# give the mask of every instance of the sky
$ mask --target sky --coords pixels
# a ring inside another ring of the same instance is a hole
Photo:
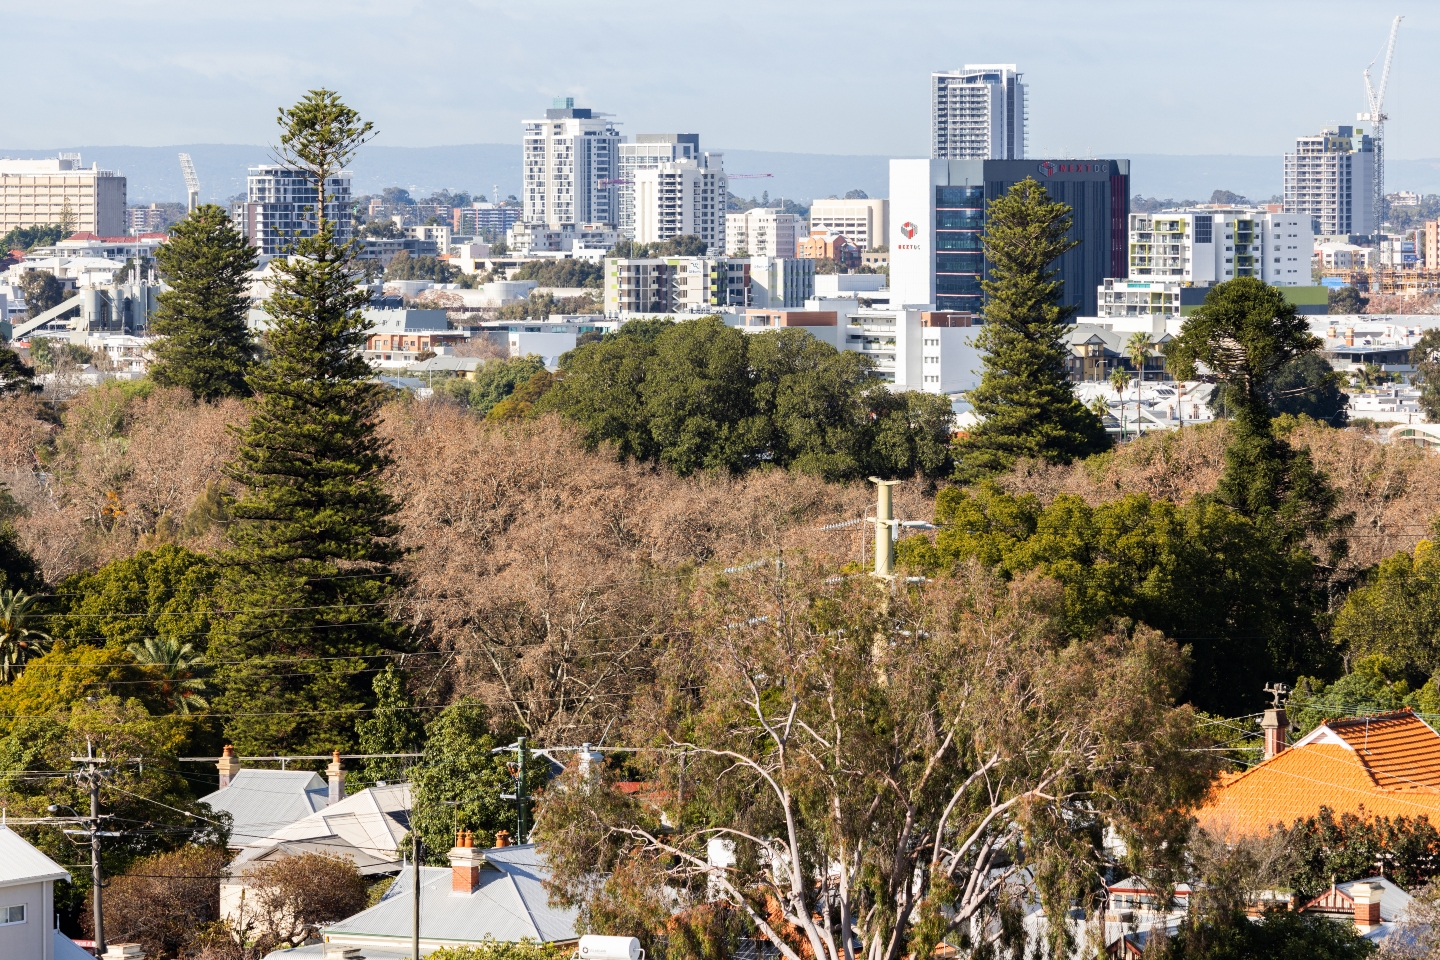
[[[1411,159],[1440,157],[1440,130],[1430,92],[1440,88],[1440,2],[1363,0],[984,0],[729,0],[719,3],[673,0],[249,0],[225,3],[165,0],[0,0],[0,29],[11,92],[0,112],[0,147],[39,149],[64,144],[268,143],[274,139],[276,111],[318,85],[335,89],[380,131],[375,142],[399,147],[519,142],[521,120],[539,115],[555,95],[615,116],[623,133],[698,131],[703,147],[913,157],[929,154],[929,73],[970,63],[1017,63],[1030,86],[1030,156],[1124,156],[1128,154],[1281,155],[1299,135],[1352,119],[1366,108],[1361,70],[1382,54],[1392,16],[1404,14],[1388,94],[1388,156]]]

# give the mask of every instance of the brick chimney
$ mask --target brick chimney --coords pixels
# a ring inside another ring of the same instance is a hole
[[[233,778],[240,771],[241,766],[235,755],[233,745],[226,744],[223,749],[222,755],[217,764],[217,768],[219,772],[219,787],[223,789],[229,786]]]
[[[474,847],[474,837],[472,831],[458,831],[456,838],[456,845],[449,853],[449,858],[452,869],[452,894],[469,895],[479,887],[479,870],[484,861],[483,854]]]
[[[345,773],[338,750],[333,752],[332,761],[327,768],[328,783],[329,787],[327,805],[333,805],[344,799],[344,789]]]
[[[1264,760],[1270,759],[1288,748],[1287,732],[1289,723],[1285,709],[1281,707],[1266,710],[1260,725],[1264,733]]]
[[[1351,888],[1351,894],[1354,904],[1354,921],[1357,928],[1361,933],[1367,933],[1381,925],[1380,901],[1384,886],[1379,883],[1358,883]]]

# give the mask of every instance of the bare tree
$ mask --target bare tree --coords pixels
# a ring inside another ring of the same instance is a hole
[[[282,858],[250,869],[243,874],[244,888],[237,917],[233,922],[234,932],[240,943],[292,947],[300,945],[321,926],[344,919],[365,908],[367,901],[365,884],[351,860],[314,853],[304,853]]]
[[[138,860],[124,872],[107,882],[103,898],[105,932],[112,942],[139,942],[149,958],[177,956],[197,945],[201,929],[219,918],[219,882],[228,858],[223,848],[193,846]],[[87,907],[81,921],[88,935],[93,912]]]

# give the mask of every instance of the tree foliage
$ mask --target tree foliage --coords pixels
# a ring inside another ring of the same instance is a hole
[[[531,280],[543,287],[558,287],[573,288],[580,287],[601,288],[603,280],[603,265],[565,257],[565,259],[532,260],[524,264],[511,276],[511,280]]]
[[[0,237],[0,252],[6,253],[14,249],[28,251],[38,246],[51,246],[64,239],[65,235],[60,225],[53,224],[25,227],[15,227]]]
[[[543,368],[543,359],[534,355],[520,357],[487,359],[475,369],[473,377],[455,377],[436,384],[437,393],[457,400],[481,415],[488,414],[491,409],[511,395],[516,388],[527,381]]]
[[[703,256],[707,254],[708,243],[697,235],[679,235],[668,240],[645,243],[628,240],[620,240],[607,254],[607,258],[634,259]]]
[[[247,379],[255,395],[252,415],[227,474],[241,491],[233,506],[221,593],[226,611],[209,652],[218,663],[216,709],[233,715],[225,734],[243,752],[326,752],[353,744],[353,710],[370,707],[374,695],[365,668],[380,665],[367,658],[402,645],[397,629],[385,614],[401,553],[394,545],[396,505],[382,483],[392,458],[376,431],[384,393],[362,355],[369,328],[360,311],[370,297],[355,281],[360,272],[355,245],[337,242],[333,222],[321,216],[316,234],[298,240],[294,258],[274,260],[273,292],[267,303],[266,357]],[[332,92],[319,90],[281,114],[283,150],[320,185],[349,158],[371,129]]]
[[[1110,443],[1100,419],[1077,400],[1068,377],[1069,352],[1064,321],[1074,309],[1061,306],[1062,283],[1050,265],[1079,242],[1067,237],[1072,227],[1071,207],[1051,200],[1041,184],[1028,177],[989,204],[983,241],[991,277],[981,284],[986,294],[985,321],[975,345],[984,353],[981,383],[966,396],[982,420],[956,444],[957,478],[965,483],[1002,471],[1024,456],[1059,464],[1106,449]]]
[[[1036,579],[1001,585],[973,568],[969,577],[890,595],[865,577],[831,582],[830,571],[799,558],[744,575],[707,580],[694,598],[695,622],[667,650],[662,675],[633,714],[624,742],[649,748],[632,755],[645,790],[637,795],[574,772],[548,790],[538,825],[561,895],[593,917],[604,902],[661,903],[674,911],[719,898],[739,908],[771,947],[790,960],[862,956],[887,960],[928,955],[944,936],[972,951],[1024,952],[1020,904],[1033,896],[1057,917],[1077,904],[1093,907],[1102,872],[1097,842],[1106,823],[1126,838],[1132,866],[1162,873],[1173,868],[1188,809],[1208,788],[1210,765],[1189,749],[1196,741],[1190,710],[1171,706],[1183,679],[1184,655],[1154,631],[1117,629],[1075,643],[1066,640],[1059,590]],[[1063,942],[1069,933],[1057,923],[1052,938]]]
[[[1396,662],[1399,677],[1419,685],[1440,674],[1440,554],[1429,540],[1422,540],[1412,552],[1399,552],[1381,562],[1362,586],[1349,593],[1335,617],[1333,632],[1335,638],[1355,660],[1380,654]]]
[[[373,685],[376,707],[371,715],[357,724],[356,733],[360,752],[367,754],[402,753],[415,752],[421,744],[424,734],[422,721],[405,689],[405,675],[392,665],[374,674]],[[373,757],[363,760],[355,775],[348,781],[357,785],[372,785],[381,781],[391,783],[404,780],[411,761],[401,758]]]
[[[440,283],[453,282],[459,270],[429,254],[411,257],[408,251],[402,250],[395,254],[386,267],[384,274],[384,280],[428,280]]]
[[[14,394],[39,392],[42,388],[34,379],[36,370],[28,364],[13,350],[0,344],[0,397]]]
[[[128,942],[141,944],[147,958],[184,956],[198,943],[202,929],[219,920],[219,886],[228,858],[225,849],[214,846],[191,846],[138,859],[124,873],[107,879],[102,900],[106,938],[111,943]],[[82,916],[85,934],[92,937],[93,911],[87,907]]]
[[[1194,664],[1185,696],[1199,708],[1232,716],[1252,709],[1262,694],[1256,676],[1294,676],[1303,671],[1330,672],[1337,666],[1319,624],[1326,598],[1315,575],[1315,558],[1304,549],[1278,543],[1263,526],[1211,499],[1196,497],[1181,505],[1135,493],[1094,507],[1074,495],[1061,495],[1045,507],[1032,495],[1014,496],[985,483],[970,491],[949,487],[937,496],[935,521],[941,529],[933,541],[921,535],[900,541],[897,559],[930,574],[960,571],[972,560],[1009,578],[1036,571],[1064,584],[1066,623],[1073,636],[1084,636],[1113,618],[1123,618],[1157,629],[1189,647]]]
[[[866,358],[853,352],[836,350],[799,329],[786,329],[748,336],[711,316],[679,324],[662,321],[627,324],[614,334],[577,348],[562,359],[563,378],[544,396],[538,408],[555,410],[582,425],[592,446],[611,443],[621,457],[662,462],[682,475],[718,470],[740,473],[764,465],[784,467],[836,480],[879,474],[887,476],[940,476],[948,469],[949,404],[946,398],[915,392],[889,394]]]
[[[1338,877],[1341,882],[1374,876],[1383,871],[1383,875],[1407,891],[1416,891],[1440,873],[1440,833],[1427,817],[1363,817],[1347,811],[1337,816],[1329,807],[1322,806],[1318,815],[1298,821],[1284,831],[1282,840],[1291,856],[1288,880],[1303,900],[1322,894]]]
[[[1420,404],[1431,422],[1440,422],[1440,329],[1431,329],[1424,332],[1411,350],[1410,363],[1416,367],[1416,380],[1421,389]]]
[[[252,942],[266,949],[278,946],[292,948],[315,936],[320,927],[340,921],[364,909],[367,903],[366,884],[351,860],[317,853],[303,853],[266,862],[243,872],[244,901],[238,905],[238,915],[231,923],[241,942]]]
[[[245,377],[256,356],[256,345],[248,326],[250,273],[258,263],[255,249],[233,225],[223,208],[212,204],[201,205],[171,229],[170,239],[156,250],[157,265],[168,287],[158,295],[159,307],[151,320],[151,331],[159,338],[154,346],[155,358],[149,374],[161,386],[181,386],[207,401],[224,396],[245,397],[250,393]]]
[[[40,270],[28,269],[21,274],[19,284],[24,294],[28,317],[33,318],[44,312],[57,306],[65,300],[76,296],[76,290],[67,290],[54,275]]]
[[[1328,290],[1328,313],[1332,315],[1363,314],[1367,303],[1367,298],[1361,296],[1356,288],[1352,286],[1344,286]]]

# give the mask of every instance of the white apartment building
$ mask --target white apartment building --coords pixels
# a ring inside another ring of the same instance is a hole
[[[1027,87],[1015,64],[979,64],[952,71],[932,72],[932,159],[1023,159],[1026,154],[1026,113]]]
[[[842,234],[864,250],[888,246],[889,201],[884,198],[870,199],[817,199],[813,201],[810,214],[810,231],[832,232]]]
[[[654,168],[663,163],[700,159],[699,134],[638,134],[633,143],[623,143],[619,145],[618,175],[616,179],[616,224],[624,238],[634,240],[636,223],[635,190],[636,174],[641,170]]]
[[[717,307],[744,307],[750,304],[751,262],[721,257],[671,257],[667,258],[608,258],[604,265],[604,314],[608,317],[662,314],[714,313]]]
[[[754,257],[794,258],[797,241],[805,236],[802,219],[799,215],[782,213],[774,208],[757,208],[746,211],[729,213],[725,217],[725,249],[727,255],[747,254]]]
[[[614,124],[593,114],[589,108],[575,108],[573,98],[556,98],[544,119],[523,121],[523,220],[529,224],[615,223],[620,135]]]
[[[1315,248],[1309,215],[1298,213],[1281,213],[1258,207],[1215,207],[1176,212],[1129,215],[1128,277],[1132,280],[1167,280],[1186,286],[1215,284],[1243,276],[1257,277],[1274,286],[1308,286],[1311,282],[1311,263]]]
[[[707,243],[707,253],[720,256],[725,251],[727,182],[723,168],[722,155],[707,153],[697,159],[679,160],[637,170],[634,174],[635,240],[642,243],[665,241],[681,235],[697,236]]]
[[[1117,278],[1107,278],[1098,290],[1097,303],[1097,317],[1104,319],[1131,316],[1156,316],[1166,319],[1181,317],[1183,283],[1177,280],[1141,280]]]
[[[1308,215],[1314,234],[1371,236],[1376,230],[1372,177],[1375,157],[1373,141],[1359,127],[1337,126],[1322,129],[1321,134],[1297,138],[1295,153],[1286,153],[1284,161],[1284,212]]]
[[[63,154],[54,159],[30,160],[0,159],[0,235],[16,228],[62,224],[68,213],[74,233],[89,233],[103,237],[121,237],[127,234],[126,199],[127,179],[113,171],[82,167],[80,154]]]
[[[315,182],[306,172],[286,165],[268,164],[250,167],[247,179],[247,201],[232,205],[231,219],[264,259],[289,252],[297,240],[314,235],[318,228],[316,213],[317,197]],[[337,240],[348,241],[353,235],[350,171],[342,171],[326,179],[325,215],[335,226]]]

